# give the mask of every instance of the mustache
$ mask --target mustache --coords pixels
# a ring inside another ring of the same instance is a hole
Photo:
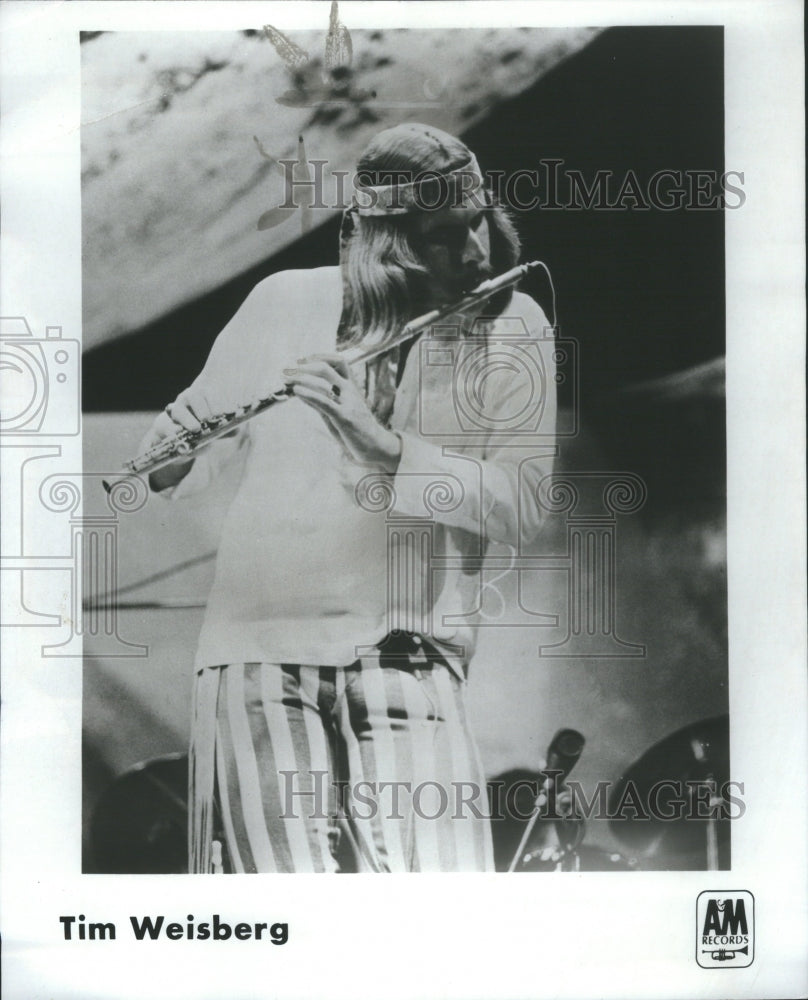
[[[484,268],[476,268],[466,271],[464,275],[458,280],[458,285],[464,293],[472,290],[482,283],[490,278],[494,275],[494,270],[489,266]]]
[[[481,267],[475,266],[469,269],[461,270],[454,274],[445,276],[440,283],[440,288],[434,290],[440,301],[446,303],[463,296],[474,290],[479,285],[496,274],[496,270],[492,266]],[[425,283],[421,288],[426,293],[427,287]]]

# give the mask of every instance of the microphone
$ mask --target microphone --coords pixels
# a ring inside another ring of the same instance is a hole
[[[545,774],[552,772],[554,776],[553,783],[558,784],[567,777],[580,757],[586,740],[581,733],[573,729],[566,728],[558,730],[552,739],[547,751],[547,766],[543,769]]]
[[[579,759],[585,742],[584,737],[577,731],[570,728],[557,731],[547,751],[548,764],[545,770],[550,780],[550,802],[555,813],[555,799],[563,782]],[[555,818],[556,834],[560,844],[566,852],[572,851],[581,841],[583,834],[583,820],[579,815],[571,814],[565,817],[559,817],[556,813]]]
[[[551,795],[554,799],[560,785],[569,774],[581,755],[585,742],[583,735],[574,729],[564,728],[556,732],[547,749],[547,763],[542,772],[545,778],[536,800],[533,813],[526,827],[507,872],[513,872],[522,854],[539,816],[539,810]],[[556,828],[563,843],[567,838],[561,836],[563,828],[559,826],[559,821],[557,816]]]

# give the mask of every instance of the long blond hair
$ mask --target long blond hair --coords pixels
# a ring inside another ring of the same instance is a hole
[[[382,344],[395,335],[412,318],[423,293],[427,271],[411,240],[416,213],[384,215],[362,215],[350,210],[344,214],[341,238],[341,265],[343,274],[344,304],[338,339],[341,347],[361,343],[368,346]],[[423,125],[405,124],[382,132],[372,140],[357,164],[357,175],[365,185],[386,184],[390,176],[420,177],[428,173],[444,174],[461,168],[472,160],[472,153],[460,140],[438,129]],[[504,208],[489,201],[488,213],[492,268],[497,273],[512,268],[519,260],[520,242],[514,226]],[[491,299],[485,312],[495,316],[506,306],[511,294],[509,290]]]

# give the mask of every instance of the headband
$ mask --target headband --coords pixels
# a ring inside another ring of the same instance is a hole
[[[472,196],[484,189],[485,183],[476,159],[472,154],[466,164],[449,172],[425,171],[412,182],[398,184],[357,186],[349,211],[356,212],[360,217],[402,215],[418,211],[428,211],[458,204],[449,197],[452,190],[463,197]]]

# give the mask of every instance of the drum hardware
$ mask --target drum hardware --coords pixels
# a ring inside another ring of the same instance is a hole
[[[648,859],[667,856],[677,860],[687,870],[720,870],[729,868],[729,820],[727,814],[730,803],[725,797],[730,775],[729,760],[729,716],[723,715],[698,721],[675,731],[652,746],[626,770],[613,789],[609,802],[610,828],[618,841]],[[634,817],[615,818],[619,804],[628,787],[632,786],[639,800],[646,803],[654,798],[654,791],[668,785],[667,796],[656,794],[656,801],[666,815],[654,814],[645,819]],[[682,807],[679,818],[666,816],[677,803],[677,795]],[[707,794],[698,799],[701,789]]]

